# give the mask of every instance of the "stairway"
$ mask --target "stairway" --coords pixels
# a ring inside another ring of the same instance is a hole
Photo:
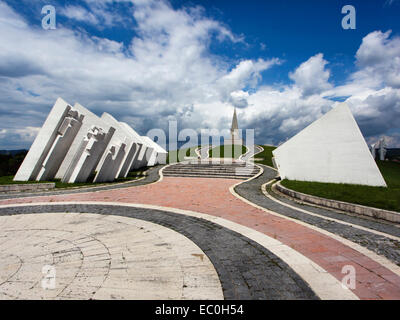
[[[255,167],[246,167],[246,163],[242,162],[226,163],[214,163],[211,161],[200,160],[202,161],[195,161],[178,163],[165,168],[163,171],[163,175],[167,177],[201,177],[216,178],[239,179],[247,179],[253,176],[259,172],[259,168],[254,166]]]

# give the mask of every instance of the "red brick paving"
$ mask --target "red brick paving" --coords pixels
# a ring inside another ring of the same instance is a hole
[[[191,210],[224,218],[254,229],[278,240],[296,250],[316,263],[341,281],[344,275],[340,273],[344,265],[353,265],[356,270],[357,285],[353,292],[361,299],[400,299],[400,277],[378,263],[340,242],[309,228],[284,218],[278,217],[249,205],[232,195],[229,191],[229,187],[237,183],[237,180],[227,179],[164,177],[163,181],[154,184],[106,191],[66,195],[13,199],[0,201],[0,205],[19,203],[75,201],[98,201],[149,204]]]

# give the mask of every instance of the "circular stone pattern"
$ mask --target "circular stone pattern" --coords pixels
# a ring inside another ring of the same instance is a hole
[[[177,232],[157,224],[133,218],[86,213],[42,213],[40,214],[20,214],[9,216],[0,216],[0,299],[223,299],[223,293],[217,273],[209,259],[200,248],[187,238]]]

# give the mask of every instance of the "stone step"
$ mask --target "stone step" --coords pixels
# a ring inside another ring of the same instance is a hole
[[[222,164],[218,163],[197,163],[191,164],[187,163],[183,164],[175,164],[172,166],[181,167],[195,167],[193,166],[202,167],[245,167],[246,165],[245,163],[241,164],[243,163]]]
[[[164,171],[163,174],[164,175],[172,174],[177,175],[193,174],[200,175],[218,176],[225,175],[232,176],[251,177],[257,173],[247,172],[211,172],[191,171],[180,172],[172,171]]]
[[[221,171],[225,170],[229,171],[230,170],[260,170],[256,167],[222,167],[218,168],[214,167],[202,167],[198,166],[188,167],[178,167],[172,166],[174,167],[168,167],[163,170],[208,170]]]
[[[227,173],[231,172],[233,173],[238,171],[243,172],[253,173],[258,172],[258,170],[252,169],[241,168],[231,169],[218,169],[220,170],[214,169],[202,169],[196,168],[186,169],[170,168],[172,169],[167,168],[162,172],[189,172],[187,171],[194,172],[214,172],[218,173],[219,172],[223,172]]]
[[[256,167],[246,167],[246,163],[221,164],[221,163],[214,164],[209,162],[204,162],[196,164],[182,163],[175,164],[168,167],[163,170],[163,176],[180,177],[206,177],[215,178],[246,179],[256,175],[260,170]]]
[[[205,167],[201,167],[196,166],[192,167],[170,167],[163,169],[166,170],[186,170],[184,171],[193,170],[201,170],[220,171],[226,171],[245,170],[258,170],[258,168],[250,167],[235,167],[223,168]]]
[[[169,177],[186,177],[209,178],[213,178],[232,179],[236,179],[243,180],[248,178],[252,176],[246,177],[248,176],[244,176],[226,175],[197,175],[188,173],[183,175],[181,174],[164,174],[164,176]]]

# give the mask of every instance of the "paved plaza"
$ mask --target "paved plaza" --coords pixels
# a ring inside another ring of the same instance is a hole
[[[33,194],[3,195],[0,201],[0,271],[0,299],[290,299],[400,299],[400,231],[397,225],[300,204],[269,193],[266,183],[276,176],[274,169],[264,166],[257,166],[256,174],[250,179],[162,176],[167,167],[159,166],[150,170],[146,178],[139,181],[105,187]],[[43,269],[45,265],[55,267],[55,288],[43,289]],[[342,283],[345,266],[352,266],[356,272],[355,288],[346,288]]]

